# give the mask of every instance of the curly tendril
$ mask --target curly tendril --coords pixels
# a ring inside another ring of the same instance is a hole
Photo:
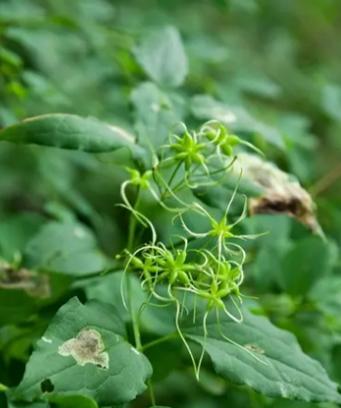
[[[128,309],[127,273],[134,273],[139,277],[142,287],[148,294],[148,301],[141,306],[139,313],[148,305],[159,307],[175,306],[175,324],[177,333],[188,352],[198,380],[205,351],[205,343],[209,334],[207,322],[209,314],[215,311],[217,324],[222,337],[252,355],[252,351],[228,338],[219,325],[221,312],[236,323],[242,323],[243,317],[241,306],[243,297],[240,288],[244,280],[244,264],[246,260],[246,252],[235,240],[254,239],[257,235],[241,235],[236,232],[236,227],[247,217],[247,197],[243,196],[243,205],[241,213],[232,221],[230,211],[239,189],[241,174],[222,214],[218,218],[192,194],[187,194],[189,190],[217,185],[225,178],[238,157],[235,152],[236,147],[245,146],[259,152],[257,148],[233,134],[219,121],[209,121],[200,127],[199,131],[189,131],[183,123],[179,134],[171,133],[168,143],[155,152],[153,168],[143,172],[136,169],[126,169],[131,177],[121,185],[122,207],[130,212],[129,243],[122,256],[125,260],[124,271],[121,286],[121,294],[123,305]],[[172,214],[173,223],[178,223],[182,233],[174,235],[168,244],[159,241],[156,227],[140,208],[141,191],[146,192],[155,203],[166,212]],[[181,322],[189,313],[193,313],[193,323],[201,313],[204,340],[201,353],[197,362],[181,328]],[[200,217],[205,219],[209,227],[204,231],[196,231],[188,224],[188,217]],[[135,235],[136,228],[149,231],[150,239],[147,243],[137,245]],[[136,198],[134,205],[128,198],[128,189],[135,189]],[[213,240],[213,245],[207,247],[207,240]],[[173,237],[181,241],[174,244]],[[254,356],[263,363],[261,358]]]

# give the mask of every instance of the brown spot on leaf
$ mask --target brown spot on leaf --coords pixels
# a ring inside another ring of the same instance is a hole
[[[87,328],[80,331],[77,336],[66,341],[58,348],[58,353],[62,356],[72,356],[79,365],[83,366],[88,363],[93,364],[106,369],[109,367],[109,357],[108,353],[104,351],[104,344],[100,333],[96,330]]]
[[[263,349],[258,346],[254,344],[247,344],[243,346],[249,351],[257,354],[263,354],[265,353],[264,349]]]

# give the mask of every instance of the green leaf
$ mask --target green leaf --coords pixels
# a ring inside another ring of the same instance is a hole
[[[215,119],[222,122],[232,130],[236,132],[249,132],[257,135],[261,135],[265,140],[278,148],[284,149],[284,143],[281,133],[275,128],[255,118],[241,106],[231,106],[216,100],[208,95],[197,95],[192,98],[191,107],[192,113],[196,118],[208,120]]]
[[[98,408],[97,404],[94,400],[82,395],[73,396],[75,395],[68,396],[54,396],[49,398],[49,402],[52,402],[54,408]],[[10,402],[9,408],[48,408],[52,406],[46,401],[38,401],[30,403],[20,402]]]
[[[156,85],[150,82],[145,82],[134,89],[131,95],[131,99],[136,113],[136,126],[139,136],[139,142],[153,151],[158,147],[165,143],[169,134],[171,128],[183,118],[179,108],[181,101],[179,97],[173,99],[160,90]]]
[[[303,295],[309,291],[318,280],[330,272],[334,261],[334,247],[331,242],[327,242],[316,236],[311,236],[297,242],[283,257],[279,267],[281,271],[280,280],[283,288],[291,295]]]
[[[317,308],[327,315],[333,316],[338,319],[341,324],[341,317],[340,313],[341,307],[341,276],[327,276],[322,279],[318,281],[309,294],[309,296],[312,300],[316,302]]]
[[[148,76],[153,80],[161,84],[171,86],[178,86],[182,84],[188,72],[188,63],[184,48],[179,33],[175,27],[167,26],[146,36],[139,45],[135,48],[134,52],[137,60]]]
[[[25,320],[38,309],[37,300],[21,290],[12,290],[0,289],[0,324],[14,324]]]
[[[57,395],[49,398],[49,401],[54,403],[56,407],[57,408],[76,408],[74,407],[81,408],[98,408],[98,406],[96,402],[92,399],[86,396],[82,395]]]
[[[22,322],[29,319],[33,315],[43,306],[51,304],[65,295],[71,284],[71,279],[69,276],[53,273],[44,273],[5,264],[4,268],[0,268],[0,272],[4,274],[0,278],[0,324],[13,324]]]
[[[123,272],[116,272],[85,281],[85,287],[84,287],[87,299],[97,299],[103,302],[114,305],[122,320],[126,321],[130,321],[130,316],[126,307],[124,306],[121,293],[122,282],[123,276]],[[147,301],[147,295],[141,287],[141,284],[138,278],[134,275],[128,274],[126,278],[130,280],[130,288],[132,295],[132,306],[136,312],[138,312],[142,304]]]
[[[190,339],[202,345],[211,358],[217,372],[234,383],[247,385],[259,392],[271,397],[280,397],[310,401],[330,401],[341,402],[341,397],[337,390],[337,385],[330,380],[324,369],[319,363],[303,353],[295,337],[290,333],[273,326],[266,318],[253,315],[244,310],[244,321],[240,324],[234,322],[226,316],[220,320],[220,330],[215,318],[209,321],[207,326],[208,336],[204,338],[202,325],[189,325],[184,331],[185,335]],[[227,341],[222,334],[231,340],[232,342]],[[240,347],[231,343],[239,343]]]
[[[132,306],[135,312],[139,314],[139,322],[142,329],[150,333],[160,335],[166,335],[176,330],[174,320],[175,311],[174,307],[161,307],[149,306],[148,293],[141,288],[141,283],[137,276],[128,273],[125,279],[130,279],[130,287],[132,295]],[[122,286],[123,272],[116,272],[114,273],[88,280],[86,280],[84,288],[88,299],[98,299],[104,302],[114,305],[122,320],[129,322],[131,318],[122,300],[121,289]],[[153,305],[158,304],[154,300]]]
[[[322,107],[327,114],[330,118],[336,121],[341,121],[341,87],[336,85],[328,84],[323,88],[322,93]]]
[[[266,233],[252,243],[257,249],[254,260],[250,265],[249,274],[251,273],[257,287],[263,290],[272,288],[279,285],[279,281],[281,277],[281,269],[282,259],[290,247],[291,243],[290,238],[290,233],[294,220],[286,215],[264,214],[257,214],[244,220],[243,225],[247,234],[257,234]]]
[[[30,403],[20,402],[14,401],[10,401],[8,407],[9,408],[49,408],[49,404],[47,402],[43,401],[37,401]]]
[[[17,124],[8,127],[0,131],[0,140],[16,143],[41,145],[66,149],[79,150],[93,153],[110,152],[123,147],[129,148],[133,154],[138,153],[138,148],[134,143],[133,137],[121,128],[109,125],[91,117],[85,118],[76,115],[66,114],[47,114],[27,119]]]
[[[24,253],[26,262],[32,267],[37,268],[42,268],[47,271],[58,272],[75,276],[82,276],[101,271],[108,265],[106,259],[97,246],[96,239],[90,230],[84,226],[78,223],[68,222],[63,223],[51,222],[42,227],[34,237],[29,242]]]
[[[33,213],[24,213],[13,216],[1,217],[0,224],[0,254],[9,261],[13,261],[17,255],[23,252],[26,245],[29,240],[37,231],[44,221],[43,217]]]
[[[125,340],[125,325],[118,315],[115,308],[110,305],[93,301],[83,305],[77,298],[73,298],[60,308],[47,330],[38,342],[35,350],[29,360],[22,380],[15,392],[15,396],[22,399],[31,400],[39,397],[43,394],[54,395],[84,395],[95,399],[99,405],[110,405],[121,404],[132,400],[146,388],[145,381],[151,375],[152,369],[146,357],[140,353]],[[92,346],[89,349],[89,341]]]

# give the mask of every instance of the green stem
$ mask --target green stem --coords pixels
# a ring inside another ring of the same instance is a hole
[[[150,342],[146,344],[142,347],[142,351],[143,351],[159,344],[178,337],[178,333],[177,332],[173,332],[175,333],[172,333],[157,339]]]
[[[176,193],[177,191],[182,189],[182,187],[186,186],[186,182],[185,180],[181,180],[173,189],[173,193]]]
[[[171,175],[169,180],[168,181],[168,186],[171,187],[171,185],[175,177],[183,162],[182,160],[180,161],[179,161],[177,165],[174,169],[173,173]]]
[[[129,306],[129,309],[132,321],[132,325],[135,343],[136,349],[140,351],[142,348],[141,337],[139,327],[137,314],[135,312],[133,307],[132,296],[131,279],[128,278],[127,287],[127,294]]]
[[[154,390],[151,379],[149,379],[148,382],[147,381],[150,397],[151,405],[154,406],[156,405],[156,402]]]
[[[178,162],[171,175],[167,183],[169,190],[171,187],[171,185],[179,170],[183,162],[183,160],[182,160]],[[169,192],[167,189],[161,194],[160,199],[162,202],[166,197],[168,193],[169,195]]]
[[[137,219],[133,213],[130,214],[130,215],[128,231],[128,235],[127,250],[132,251],[133,249],[135,234],[136,227],[137,223]],[[138,187],[135,204],[134,205],[134,209],[137,209],[138,206],[140,201],[140,187]]]
[[[172,333],[157,339],[146,344],[141,348],[142,353],[143,352],[148,349],[152,347],[172,339],[178,338],[178,334],[179,333],[176,332]],[[155,396],[153,387],[151,379],[148,382],[148,387],[150,395],[150,398],[152,406],[156,405]]]
[[[130,314],[132,321],[132,325],[135,343],[136,348],[139,350],[142,348],[141,337],[139,329],[138,320],[137,314],[135,313],[133,305],[133,298],[132,293],[131,280],[128,275],[127,284],[127,291],[128,305]],[[130,215],[128,231],[128,236],[127,249],[131,252],[134,248],[135,234],[137,222],[135,215],[132,212]],[[137,209],[140,201],[140,187],[138,187],[136,198],[134,206],[134,209]]]
[[[177,247],[185,245],[184,244],[184,242],[181,238],[180,240],[174,243],[171,247],[177,248]],[[187,241],[188,243],[193,241],[198,238],[193,236],[189,236],[187,239]],[[166,247],[169,248],[169,246]]]

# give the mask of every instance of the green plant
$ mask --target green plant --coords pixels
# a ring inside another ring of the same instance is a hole
[[[304,407],[336,408],[341,402],[337,383],[340,379],[340,285],[338,193],[335,187],[339,169],[333,169],[339,125],[336,53],[310,46],[315,36],[311,28],[290,22],[309,10],[309,20],[323,31],[326,38],[340,30],[332,24],[338,14],[335,1],[274,6],[258,0],[203,3],[186,2],[146,7],[147,2],[76,1],[70,2],[7,0],[0,7],[0,94],[4,102],[0,110],[0,405],[7,408],[128,407],[157,407],[159,403],[175,407]],[[310,194],[296,181],[267,160],[274,161],[309,187]],[[318,139],[312,132],[329,134],[323,140],[324,149],[317,149]],[[168,23],[171,15],[183,34]],[[332,172],[319,179],[327,163]],[[319,222],[316,217],[314,200],[318,202]],[[265,39],[258,27],[270,34]]]
[[[232,217],[230,213],[238,192],[240,177],[235,179],[235,189],[227,195],[225,208],[215,213],[193,194],[202,187],[211,189],[229,176],[239,155],[231,156],[236,137],[227,154],[221,151],[221,145],[217,141],[225,130],[222,124],[208,122],[197,131],[182,130],[180,134],[170,136],[170,141],[153,152],[151,169],[136,158],[136,167],[127,169],[130,178],[121,184],[122,207],[129,212],[126,247],[116,258],[115,270],[123,270],[119,298],[113,298],[113,306],[126,308],[134,339],[133,354],[127,354],[129,337],[124,334],[123,321],[115,309],[101,303],[101,299],[83,305],[74,297],[61,308],[40,341],[29,362],[21,385],[11,394],[14,399],[29,399],[58,394],[79,393],[79,385],[71,380],[73,375],[84,377],[81,370],[88,373],[82,381],[81,394],[95,398],[100,405],[127,403],[144,389],[143,383],[147,380],[152,402],[155,406],[155,398],[150,378],[151,366],[142,351],[169,340],[180,340],[188,353],[198,380],[205,353],[209,354],[218,371],[234,380],[235,376],[220,366],[224,357],[219,358],[220,349],[215,350],[215,341],[232,349],[227,352],[247,365],[237,370],[238,382],[252,383],[254,388],[268,395],[317,400],[339,400],[335,385],[331,382],[317,363],[313,364],[300,350],[290,337],[289,345],[295,350],[295,360],[284,352],[287,346],[284,334],[279,334],[279,350],[272,350],[273,337],[253,337],[252,331],[242,340],[234,336],[244,324],[243,295],[240,289],[244,278],[244,264],[248,254],[238,242],[257,236],[238,233],[238,226],[246,216],[247,202],[244,196],[242,212]],[[89,121],[67,115],[52,115],[35,118],[4,130],[1,134],[3,140],[58,145],[62,139],[67,147],[78,148],[81,143],[86,150],[107,150],[108,141],[113,148],[121,145],[120,134],[112,130],[105,142],[101,145],[101,132],[89,134]],[[152,314],[160,308],[164,309],[172,329],[162,336],[155,335],[146,343],[141,333],[141,322],[146,308]],[[154,204],[174,224],[175,232],[162,240],[158,236],[157,228],[141,205],[151,199]],[[18,265],[6,266],[2,267],[4,275],[3,280],[11,280],[13,273],[20,274]],[[114,394],[102,386],[93,387],[97,377],[117,390]],[[118,380],[114,375],[117,359],[121,360],[121,373]],[[270,384],[254,375],[250,368],[269,377]],[[263,321],[255,319],[253,329],[262,332]],[[204,229],[195,232],[191,224],[196,224],[199,218]],[[144,300],[140,305],[134,302],[138,289]],[[202,345],[199,354],[193,348],[192,341]],[[132,374],[137,382],[123,387]],[[105,124],[96,123],[96,130],[108,130]],[[133,151],[137,149],[129,140],[124,143]],[[44,359],[50,359],[51,363],[41,370]],[[307,381],[308,376],[319,379],[319,388],[315,380]],[[75,234],[82,238],[84,233],[76,229]],[[123,348],[121,356],[117,354],[118,345]],[[278,372],[280,381],[270,378]],[[237,326],[232,330],[226,330],[226,326]],[[109,267],[105,273],[109,274],[113,268]],[[126,369],[135,373],[125,374]]]

